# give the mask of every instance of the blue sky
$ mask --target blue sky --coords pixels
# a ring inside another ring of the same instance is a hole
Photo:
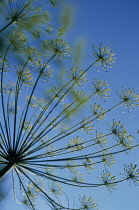
[[[74,46],[76,40],[81,39],[86,43],[85,48],[82,59],[82,66],[87,66],[88,64],[87,54],[91,55],[91,45],[99,45],[99,43],[103,43],[105,45],[109,44],[114,51],[116,58],[115,67],[109,70],[108,74],[101,69],[99,73],[89,72],[89,77],[98,77],[107,81],[110,86],[112,90],[112,101],[116,100],[115,95],[115,90],[120,90],[123,85],[126,88],[130,87],[134,87],[137,93],[139,93],[139,84],[138,80],[139,76],[138,52],[139,46],[139,15],[138,11],[139,7],[139,2],[136,0],[115,0],[117,1],[109,0],[86,0],[88,1],[80,0],[74,1],[65,1],[70,3],[70,6],[75,5],[74,10],[75,14],[73,24],[69,32],[67,37]],[[125,183],[118,186],[117,190],[111,193],[103,189],[99,189],[95,190],[91,189],[87,190],[89,196],[91,196],[98,202],[100,210],[138,210],[139,202],[138,196],[139,194],[139,187],[134,186],[130,187],[128,183]],[[123,111],[121,107],[116,113],[111,113],[108,118],[111,119],[115,118],[121,120],[126,126],[128,130],[132,133],[138,130],[139,124],[138,115],[139,117],[139,110],[133,111],[128,115],[126,111],[124,115],[120,113]],[[137,148],[130,156],[122,156],[116,157],[117,161],[116,170],[119,170],[120,166],[126,162],[132,162],[138,164],[139,160],[139,154]]]
[[[98,67],[99,71],[89,71],[89,78],[93,78],[97,77],[101,79],[106,80],[112,90],[111,94],[112,98],[109,102],[113,103],[117,100],[115,90],[120,90],[123,85],[125,88],[134,87],[137,93],[139,93],[139,84],[138,80],[139,76],[138,54],[139,44],[139,29],[138,25],[139,15],[138,11],[139,9],[139,4],[138,0],[97,0],[63,0],[62,3],[63,6],[68,5],[68,8],[73,8],[73,13],[74,15],[73,22],[68,32],[65,37],[72,47],[75,47],[77,43],[81,41],[84,45],[84,49],[81,61],[80,66],[84,68],[90,64],[91,59],[86,55],[91,55],[91,51],[92,45],[99,45],[101,42],[104,45],[110,45],[115,52],[116,60],[115,66],[107,73],[102,69]],[[98,204],[100,210],[138,210],[139,202],[138,196],[139,194],[139,187],[131,186],[125,182],[118,186],[116,191],[110,193],[105,188],[91,189],[77,189],[75,193],[79,194],[82,192],[88,196],[93,197]],[[138,119],[139,113],[139,107],[137,111],[132,110],[131,114],[126,113],[128,112],[123,113],[123,108],[121,107],[117,111],[110,114],[107,119],[110,121],[114,118],[123,122],[126,126],[128,131],[133,134],[139,129]],[[139,160],[138,148],[129,155],[121,155],[116,157],[115,171],[121,171],[125,162],[138,164]],[[23,208],[21,206],[17,206],[11,198],[12,190],[11,190],[7,197],[5,206],[1,210],[9,210],[10,208],[18,210]],[[94,177],[90,175],[90,182]],[[54,18],[57,18],[57,11]],[[111,103],[107,103],[108,109],[110,104]],[[72,189],[70,194],[73,194]],[[41,207],[42,210],[46,208]],[[61,12],[62,6],[59,11]]]

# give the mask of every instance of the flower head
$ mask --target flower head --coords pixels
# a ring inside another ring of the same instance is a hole
[[[124,125],[122,125],[120,121],[116,122],[114,119],[113,122],[110,126],[109,124],[109,129],[111,132],[114,138],[116,139],[117,143],[119,143],[122,147],[127,148],[131,147],[133,144],[132,140],[132,136],[130,135],[129,134],[126,129]]]
[[[4,85],[3,89],[4,93],[11,94],[9,95],[14,95],[15,94],[15,90],[16,84],[14,83],[15,82],[9,81]]]
[[[113,166],[114,162],[114,157],[111,153],[110,155],[107,150],[104,152],[103,151],[103,156],[101,157],[102,163],[103,161],[104,166],[109,166],[110,168],[112,164]]]
[[[74,152],[75,151],[79,151],[83,149],[84,148],[84,144],[83,143],[82,144],[83,140],[81,137],[80,139],[78,135],[77,137],[70,140],[68,144],[69,149]]]
[[[104,119],[105,115],[105,111],[100,105],[95,103],[93,107],[91,104],[90,108],[91,106],[91,111],[92,115],[98,118],[99,119]]]
[[[137,165],[133,165],[131,162],[130,165],[125,165],[124,168],[124,174],[121,175],[125,176],[122,178],[129,180],[130,181],[130,185],[132,181],[135,185],[138,185],[139,183],[139,169],[137,169]]]
[[[111,125],[109,125],[109,129],[112,134],[113,134],[114,138],[117,138],[115,139],[122,137],[126,134],[127,134],[126,127],[125,129],[124,125],[122,125],[120,121],[116,122],[114,119]]]
[[[39,64],[41,61],[41,55],[40,54],[35,48],[31,47],[27,47],[24,51],[23,53],[24,53],[26,59],[28,60],[29,64],[30,64],[34,65],[39,66]]]
[[[21,82],[22,83],[26,86],[29,87],[33,85],[34,84],[33,81],[34,81],[33,76],[29,68],[27,68],[27,67],[23,69],[19,64],[16,68],[17,68],[16,71],[16,73],[18,77]]]
[[[51,40],[45,40],[43,43],[44,50],[45,49],[51,54],[56,55],[59,59],[64,58],[68,58],[69,56],[70,51],[71,53],[71,49],[67,42],[66,42],[62,39],[57,39],[56,37],[56,39],[49,41]]]
[[[88,102],[89,101],[88,98],[87,94],[82,90],[83,91],[75,91],[73,92],[73,96],[77,103],[80,104],[84,104]]]
[[[12,28],[6,35],[5,33],[6,40],[7,38],[7,43],[11,45],[11,47],[14,51],[19,53],[22,49],[23,51],[24,46],[25,48],[26,39],[24,35],[25,34],[20,31],[21,30],[16,30]]]
[[[86,73],[83,74],[83,70],[78,68],[79,67],[74,68],[76,67],[72,67],[70,70],[70,72],[68,72],[69,78],[73,80],[73,81],[77,83],[77,85],[82,86],[82,84],[86,84],[87,82],[87,80]]]
[[[30,33],[35,37],[33,38],[40,38],[41,32],[42,32],[42,28],[47,32],[48,28],[49,30],[48,24],[49,26],[48,21],[50,20],[50,16],[48,11],[40,9],[46,6],[46,4],[42,4],[38,6],[35,7],[33,4],[34,0],[9,0],[11,1],[4,0],[4,3],[2,3],[3,8],[5,9],[7,14],[7,18],[6,19],[10,21],[10,26],[12,23],[12,27],[17,28],[21,28],[19,29],[25,30]],[[51,4],[56,5],[56,0],[52,0],[54,1],[51,1]],[[40,24],[44,26],[45,27],[40,27]],[[51,28],[56,28],[51,25]],[[3,28],[1,31],[2,31],[5,29]]]
[[[108,98],[109,96],[110,87],[109,89],[108,86],[108,85],[105,81],[97,79],[94,79],[94,82],[92,82],[94,91],[96,93],[102,98]]]
[[[106,66],[107,67],[111,68],[113,65],[115,57],[114,56],[113,50],[109,48],[109,46],[108,44],[105,48],[102,44],[101,42],[100,46],[95,48],[93,45],[92,48],[93,56],[98,60],[97,65],[101,65],[104,70],[106,70]]]
[[[116,177],[111,175],[111,172],[109,172],[106,170],[104,170],[101,174],[101,180],[100,180],[103,185],[105,185],[105,186],[111,193],[111,190],[115,190],[115,188],[117,185],[115,181],[116,179]]]
[[[77,185],[80,185],[84,180],[84,174],[82,173],[80,174],[78,169],[76,170],[71,171],[72,173],[71,177],[72,175],[72,181],[79,184]]]
[[[135,109],[135,106],[138,105],[139,105],[139,94],[136,94],[134,89],[132,88],[125,89],[124,91],[123,87],[120,93],[117,93],[118,96],[123,103],[124,103],[126,109],[127,107],[129,111],[133,108]]]
[[[90,197],[89,198],[84,195],[84,196],[79,199],[80,201],[80,205],[81,203],[80,209],[89,210],[95,210],[96,209],[97,210],[96,206],[97,208],[97,204],[93,201],[95,200]]]
[[[51,187],[50,185],[50,190],[52,194],[57,195],[62,194],[62,189],[59,183],[55,182],[52,182]]]
[[[97,131],[96,133],[96,137],[95,141],[97,145],[98,147],[98,145],[102,148],[106,147],[108,143],[108,140],[102,132],[98,133]]]

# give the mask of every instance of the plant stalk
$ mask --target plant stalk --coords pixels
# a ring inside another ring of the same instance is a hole
[[[14,22],[13,20],[11,21],[4,27],[0,30],[0,34],[2,32]]]
[[[13,166],[15,164],[12,162],[8,162],[8,164],[3,167],[0,171],[0,179],[2,179]]]

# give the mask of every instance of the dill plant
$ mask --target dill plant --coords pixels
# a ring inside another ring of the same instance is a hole
[[[130,181],[137,185],[139,180],[139,170],[136,165],[131,164],[123,167],[124,172],[119,175],[118,179],[108,170],[114,163],[114,155],[129,151],[138,146],[133,144],[133,137],[127,131],[124,125],[119,121],[113,120],[111,124],[108,124],[108,128],[105,133],[101,132],[95,131],[94,124],[96,122],[100,123],[108,113],[115,109],[119,106],[124,105],[130,110],[139,104],[139,96],[135,93],[134,89],[122,89],[120,93],[117,93],[119,100],[114,106],[105,110],[93,100],[95,96],[100,100],[106,101],[110,96],[110,89],[108,85],[105,81],[94,78],[91,91],[86,92],[84,87],[88,84],[87,72],[97,65],[101,65],[104,70],[112,67],[115,61],[114,53],[108,45],[104,47],[102,43],[98,47],[92,46],[92,62],[85,70],[78,67],[72,67],[66,72],[67,78],[63,86],[57,85],[50,89],[48,100],[37,90],[41,87],[44,89],[49,87],[49,81],[53,75],[51,64],[55,59],[59,59],[61,62],[69,57],[71,50],[70,46],[60,37],[60,33],[64,32],[66,28],[58,29],[47,23],[50,19],[47,12],[37,13],[43,6],[33,6],[34,0],[22,1],[17,0],[13,1],[6,1],[0,1],[3,8],[8,10],[7,24],[0,31],[1,33],[5,33],[6,46],[2,51],[0,66],[0,89],[1,93],[0,98],[1,102],[0,141],[0,161],[1,167],[0,176],[1,180],[7,173],[11,174],[13,183],[13,190],[16,201],[34,210],[39,208],[35,204],[37,196],[43,198],[46,202],[46,207],[53,209],[84,209],[89,210],[98,208],[96,202],[90,197],[80,196],[78,204],[71,204],[68,199],[68,194],[64,193],[64,186],[71,188],[88,188],[105,187],[110,191],[114,190],[118,184],[124,181]],[[47,58],[34,47],[30,46],[27,37],[28,32],[42,41],[42,47],[47,51]],[[38,27],[42,28],[42,24],[47,25],[44,29],[49,35],[50,27],[58,32],[57,38],[53,38],[43,41]],[[94,180],[88,182],[86,177],[93,172],[98,164],[104,164],[101,175],[96,176],[98,181]],[[83,118],[78,117],[81,110],[90,109],[90,114],[84,112]],[[67,199],[67,205],[63,204],[59,196],[65,195]],[[48,5],[57,6],[56,0],[51,0]],[[14,52],[15,60],[11,60],[9,56],[11,52]],[[108,141],[111,136],[115,141],[110,145]],[[18,54],[20,59],[16,59]]]

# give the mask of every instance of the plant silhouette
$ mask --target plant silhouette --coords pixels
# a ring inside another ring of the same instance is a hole
[[[116,93],[120,100],[114,105],[106,110],[98,103],[96,103],[96,98],[104,103],[106,102],[110,95],[110,89],[108,85],[105,81],[94,78],[91,88],[87,87],[89,82],[87,76],[88,71],[92,71],[97,65],[101,65],[102,69],[106,71],[114,65],[115,59],[113,50],[107,45],[92,46],[91,64],[85,69],[81,69],[78,67],[72,67],[65,73],[66,77],[63,85],[57,82],[55,86],[51,87],[49,81],[52,81],[52,77],[56,70],[52,70],[53,63],[56,61],[63,62],[63,59],[68,59],[71,53],[71,49],[67,42],[60,37],[65,32],[65,27],[58,29],[50,24],[50,19],[49,12],[41,9],[51,5],[56,8],[57,4],[56,1],[52,0],[45,5],[40,6],[37,0],[35,5],[34,0],[22,1],[18,0],[14,1],[0,1],[1,6],[8,11],[6,18],[7,23],[2,28],[0,32],[5,34],[4,39],[5,47],[1,50],[0,77],[1,104],[0,139],[0,163],[1,165],[0,178],[2,178],[8,173],[12,174],[13,190],[16,201],[32,209],[37,209],[36,203],[36,198],[40,196],[46,201],[46,205],[53,209],[98,209],[97,205],[93,199],[85,195],[79,197],[79,204],[69,204],[68,195],[64,194],[64,186],[73,187],[89,188],[106,187],[110,192],[120,183],[128,180],[136,185],[139,180],[139,170],[136,165],[130,164],[124,166],[124,172],[122,172],[118,179],[109,171],[109,167],[114,165],[114,156],[124,152],[128,152],[139,145],[133,142],[134,137],[130,135],[120,121],[113,120],[108,126],[106,133],[95,131],[95,123],[100,123],[105,120],[107,114],[123,104],[126,107],[130,110],[139,104],[139,96],[132,88],[126,89],[122,89],[120,93]],[[103,163],[104,166],[101,174],[96,174],[96,178],[89,183],[86,177],[95,170],[95,166]],[[34,35],[34,44],[40,40],[44,51],[36,49],[28,38],[28,34]],[[67,196],[67,206],[61,202],[59,195],[63,195]],[[43,31],[52,36],[46,40],[43,40]],[[40,90],[48,89],[46,98]],[[115,141],[109,144],[109,137],[113,137]]]

